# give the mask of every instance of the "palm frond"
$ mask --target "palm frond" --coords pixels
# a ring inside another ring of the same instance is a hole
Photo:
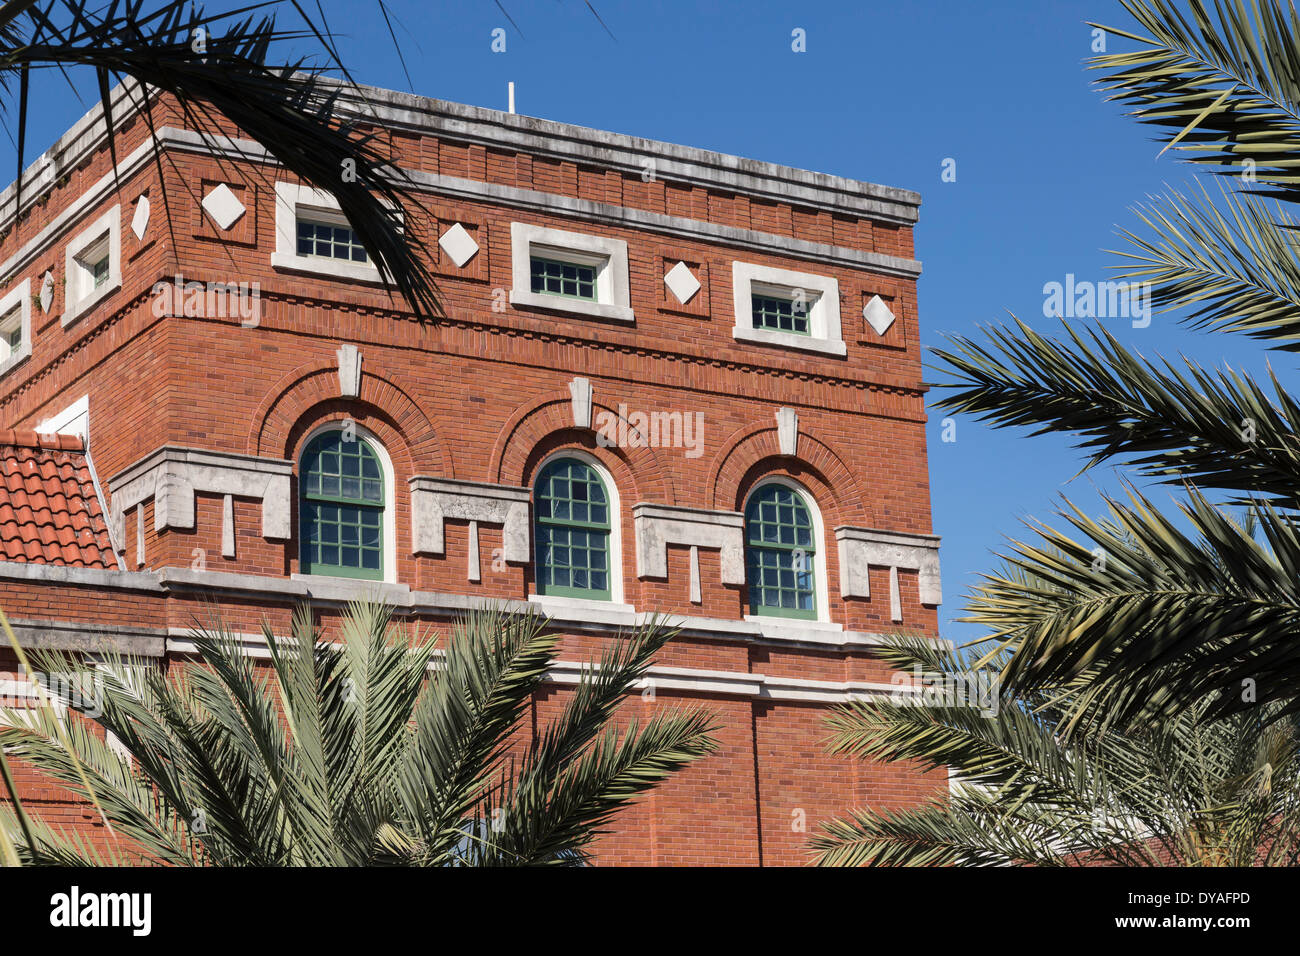
[[[1281,206],[1267,203],[1253,195],[1223,191],[1221,211],[1204,191],[1195,201],[1177,192],[1138,208],[1137,213],[1151,234],[1150,238],[1124,230],[1134,249],[1117,253],[1130,261],[1121,277],[1151,284],[1151,305],[1162,310],[1189,309],[1185,319],[1193,328],[1242,333],[1274,343],[1272,347],[1286,351],[1300,351],[1300,259],[1296,255],[1297,221]]]
[[[1284,713],[1300,707],[1300,662],[1293,653],[1291,637],[1300,621],[1300,528],[1269,505],[1258,507],[1259,538],[1194,491],[1180,511],[1191,532],[1186,532],[1135,491],[1127,504],[1108,498],[1109,519],[1095,522],[1071,506],[1064,514],[1078,538],[1038,525],[1039,543],[1016,542],[1004,561],[1020,574],[992,573],[975,591],[965,620],[987,626],[990,641],[1015,651],[1003,675],[1011,689],[1070,686],[1076,691],[1071,723],[1096,721],[1131,722],[1170,713],[1209,696],[1217,702],[1212,716],[1254,709],[1263,701],[1281,704]]]
[[[41,4],[5,4],[9,25],[19,32],[6,43],[0,34],[0,75],[19,75],[25,85],[31,68],[83,66],[96,71],[111,151],[116,153],[110,81],[129,80],[127,92],[141,106],[160,93],[171,94],[191,127],[221,156],[232,150],[258,170],[266,157],[242,154],[228,138],[236,129],[255,141],[274,161],[307,182],[330,192],[372,259],[407,305],[422,318],[440,315],[436,283],[428,266],[426,238],[415,222],[428,217],[407,176],[395,167],[373,135],[364,132],[353,121],[339,122],[338,103],[350,87],[327,79],[325,67],[298,60],[276,64],[267,60],[274,45],[306,36],[324,36],[296,4],[307,23],[304,30],[280,29],[271,10],[279,4],[271,0],[213,14],[202,13],[185,0],[146,6],[143,0],[128,0],[97,8],[79,0],[48,0]],[[197,32],[203,32],[201,51],[194,47]]]
[[[633,798],[713,749],[711,718],[699,711],[667,711],[618,731],[611,724],[614,712],[671,633],[652,624],[611,649],[580,686],[569,708],[515,759],[528,711],[553,662],[557,641],[543,618],[491,609],[466,615],[439,661],[429,640],[394,627],[390,608],[361,602],[344,609],[336,641],[326,641],[308,606],[297,609],[287,638],[262,630],[270,667],[257,663],[243,639],[215,617],[192,631],[198,660],[171,666],[165,675],[146,662],[111,657],[90,666],[66,654],[41,655],[45,671],[74,675],[56,707],[0,710],[0,744],[79,795],[97,794],[116,835],[114,849],[149,863],[236,865],[518,864],[574,862],[613,814]],[[47,828],[30,833],[21,852],[34,860],[86,859],[93,848],[75,847]],[[500,806],[505,794],[518,815],[504,839],[478,837],[476,824]],[[71,690],[98,681],[95,698],[86,701]]]
[[[1300,835],[1297,804],[1296,725],[1279,702],[1262,702],[1249,711],[1217,719],[1215,701],[1204,698],[1137,724],[1096,720],[1079,724],[1069,735],[1061,731],[1094,683],[1085,679],[1049,695],[1004,682],[1001,707],[993,714],[951,702],[935,703],[914,697],[844,706],[830,721],[831,751],[874,761],[949,768],[951,793],[931,803],[901,809],[865,808],[825,824],[809,846],[820,865],[932,865],[1073,866],[1105,862],[1128,866],[1293,864]],[[896,639],[882,649],[892,667],[921,669],[926,676],[955,676],[981,663],[978,655]]]
[[[1300,45],[1300,21],[1294,7],[1271,0],[1188,0],[1186,14],[1170,0],[1121,0],[1144,34],[1102,25],[1110,34],[1139,44],[1137,50],[1099,55],[1092,60],[1091,68],[1103,71],[1102,88],[1128,107],[1140,122],[1156,127],[1159,138],[1182,156],[1224,175],[1241,175],[1247,161],[1262,193],[1290,201],[1300,199]]]
[[[1216,374],[1190,362],[1181,371],[1169,363],[1158,369],[1127,349],[1105,329],[1090,330],[1086,337],[1067,325],[1068,342],[1048,339],[1017,319],[1016,330],[997,325],[987,330],[987,344],[959,336],[949,338],[953,348],[932,350],[942,364],[936,367],[957,379],[937,386],[953,391],[934,404],[941,409],[972,414],[997,426],[1037,426],[1032,435],[1054,432],[1075,433],[1077,447],[1089,455],[1088,467],[1115,457],[1135,465],[1140,473],[1174,485],[1193,480],[1201,486],[1271,498],[1278,507],[1300,507],[1300,407],[1272,375],[1272,394],[1248,376],[1230,370]]]

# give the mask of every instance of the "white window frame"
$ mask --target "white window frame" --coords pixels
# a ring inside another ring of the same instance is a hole
[[[627,244],[621,240],[513,222],[511,228],[512,285],[509,300],[514,307],[538,308],[628,323],[634,322],[635,316],[631,307]],[[531,261],[534,255],[596,267],[596,302],[531,291]]]
[[[61,324],[65,327],[77,321],[88,311],[122,287],[120,230],[121,208],[119,203],[70,241],[65,250],[65,303]],[[89,263],[85,261],[87,255],[101,244],[105,244],[109,259],[109,273],[107,279],[99,286],[95,288]]]
[[[842,336],[838,282],[834,278],[755,264],[736,261],[733,265],[733,286],[735,317],[733,337],[738,340],[793,349],[843,356],[848,352]],[[753,327],[752,297],[755,293],[782,296],[792,296],[801,289],[810,305],[808,313],[809,335]]]
[[[21,341],[17,350],[0,360],[0,376],[4,375],[31,356],[32,348],[32,304],[31,281],[28,277],[0,298],[0,321],[9,317],[11,313],[18,312]]]
[[[89,445],[88,421],[89,417],[89,400],[87,394],[61,411],[39,423],[36,430],[41,434],[63,434],[78,435]]]
[[[370,430],[356,423],[351,423],[356,437],[366,440],[376,453],[379,459],[385,485],[383,516],[384,549],[383,556],[383,576],[379,581],[323,574],[306,573],[294,576],[304,579],[325,579],[363,585],[379,583],[397,584],[397,542],[395,496],[395,473],[392,460],[383,442]],[[300,451],[295,464],[295,472],[301,482],[302,453],[315,438],[324,433],[332,431],[344,431],[349,424],[342,421],[333,421],[321,425],[311,430],[300,445]],[[300,484],[293,505],[300,517],[302,512],[302,490]],[[295,542],[300,562],[302,550],[302,536],[306,531],[300,524],[298,537]]]
[[[384,278],[372,258],[365,264],[324,257],[298,255],[297,249],[297,225],[300,217],[353,228],[342,214],[338,201],[327,191],[285,182],[276,182],[276,245],[271,260],[273,268],[298,272],[304,272],[357,281],[383,284]]]
[[[780,485],[798,494],[810,513],[817,547],[813,557],[815,581],[815,597],[817,605],[817,617],[811,619],[779,617],[781,616],[743,613],[744,620],[786,629],[796,629],[810,625],[825,627],[831,623],[828,586],[825,526],[817,499],[807,487],[794,480],[782,475],[769,475],[756,482],[746,495],[740,513],[747,516],[750,501],[754,494],[771,485]],[[747,571],[745,604],[748,608],[750,583],[748,579],[749,547],[747,522],[743,530],[746,567]],[[834,625],[835,629],[841,629],[841,625]]]
[[[562,448],[546,456],[534,471],[530,492],[535,495],[537,476],[554,460],[564,458],[576,459],[592,467],[605,485],[610,513],[609,563],[610,585],[610,596],[609,600],[542,594],[532,591],[527,600],[555,610],[572,610],[595,609],[622,611],[634,611],[633,607],[624,603],[622,535],[622,513],[619,489],[611,473],[599,459],[584,450],[571,448]],[[533,553],[530,558],[536,574],[536,519],[530,504],[530,541],[533,547]]]

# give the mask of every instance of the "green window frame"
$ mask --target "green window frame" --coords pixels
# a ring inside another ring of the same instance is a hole
[[[816,547],[816,531],[811,509],[800,492],[782,483],[772,482],[761,486],[751,495],[746,507],[746,555],[750,614],[816,620],[818,612],[815,563]]]
[[[346,224],[299,218],[297,222],[297,254],[303,256],[365,264],[369,262],[368,254],[354,230]]]
[[[610,495],[598,471],[590,464],[577,458],[566,457],[547,462],[537,478],[534,499],[536,555],[536,586],[538,594],[610,600],[612,593],[611,543],[612,523]]]
[[[108,280],[110,273],[111,257],[109,253],[105,252],[103,256],[94,262],[91,266],[93,288],[98,288],[104,284]]]
[[[384,580],[384,525],[386,493],[383,468],[379,455],[368,440],[341,429],[330,429],[313,438],[303,452],[300,468],[300,528],[302,572],[374,580]]]
[[[551,295],[593,302],[597,301],[597,266],[533,255],[530,259],[530,288],[533,293]]]
[[[752,328],[811,336],[810,319],[814,299],[806,298],[800,303],[792,296],[787,297],[765,293],[755,292],[751,294],[752,318]]]

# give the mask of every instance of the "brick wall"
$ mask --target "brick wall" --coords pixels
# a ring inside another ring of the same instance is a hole
[[[350,419],[376,435],[393,460],[398,581],[415,589],[525,600],[533,588],[531,566],[493,566],[502,528],[480,526],[481,582],[467,582],[469,526],[448,520],[444,555],[411,556],[409,477],[424,475],[529,487],[545,455],[566,447],[585,449],[609,469],[620,495],[624,600],[637,608],[740,621],[747,609],[743,587],[721,585],[718,551],[700,550],[701,603],[688,602],[688,548],[670,546],[666,580],[637,578],[631,506],[639,502],[736,511],[759,478],[793,477],[811,493],[822,515],[830,619],[853,631],[890,631],[889,569],[871,568],[871,598],[841,598],[833,528],[843,525],[921,534],[931,532],[915,280],[875,271],[485,201],[427,194],[407,225],[430,243],[445,316],[419,322],[377,286],[274,269],[276,169],[172,150],[160,173],[149,162],[76,219],[84,224],[121,203],[123,288],[67,329],[62,326],[62,282],[49,313],[33,308],[33,358],[0,379],[0,427],[30,427],[88,394],[93,459],[111,500],[111,476],[164,444],[297,461],[309,432],[323,423]],[[723,719],[722,750],[621,817],[617,832],[601,841],[601,862],[792,864],[806,860],[803,842],[819,821],[861,801],[901,805],[932,793],[944,780],[895,766],[873,767],[824,755],[826,705],[717,697],[704,700]],[[913,256],[911,226],[578,163],[408,129],[387,135],[396,163],[407,168],[905,258]],[[627,242],[633,326],[502,304],[510,287],[512,221],[621,239]],[[833,276],[839,283],[845,358],[759,346],[733,338],[733,260]],[[154,532],[152,500],[144,502],[145,554],[137,560],[134,508],[126,513],[123,559],[128,570],[176,567],[284,578],[298,571],[297,515],[287,543],[261,537],[259,501],[235,497],[236,556],[222,556],[222,497],[199,493],[194,530]],[[866,651],[688,638],[664,649],[662,665],[836,681],[888,681],[884,667]],[[183,628],[196,608],[193,594],[117,591],[5,581],[0,599],[12,618]],[[592,381],[596,413],[618,409],[701,413],[705,431],[698,456],[679,448],[605,448],[573,424],[568,383],[577,374]],[[230,318],[158,313],[151,288],[178,272],[188,280],[259,283],[261,312],[255,328]],[[100,149],[0,238],[2,263],[110,171],[107,149]],[[241,222],[225,233],[202,212],[199,202],[218,183],[226,183],[248,208]],[[898,574],[905,627],[936,635],[936,610],[921,604],[916,572]],[[284,601],[244,601],[226,594],[219,602],[236,626],[252,630],[264,614],[285,621]],[[437,234],[457,221],[471,231],[481,251],[461,270],[436,248]],[[74,224],[5,283],[62,274],[64,248]],[[363,373],[359,398],[340,396],[336,350],[346,342],[361,349]],[[662,275],[680,259],[692,267],[703,288],[686,307],[666,293]],[[799,456],[780,455],[774,413],[785,405],[799,413]],[[875,294],[887,301],[898,320],[884,337],[866,327],[861,308]],[[608,635],[566,635],[563,658],[595,656]],[[149,195],[153,217],[142,241],[127,228],[140,195]],[[119,131],[119,157],[145,141],[145,124],[136,118]],[[156,126],[185,124],[164,100],[153,105]],[[539,715],[560,704],[563,689],[536,701]]]

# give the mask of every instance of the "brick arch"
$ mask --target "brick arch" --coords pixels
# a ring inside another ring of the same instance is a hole
[[[409,458],[413,474],[432,474],[455,479],[454,464],[450,451],[428,418],[410,396],[388,380],[363,371],[359,398],[340,396],[336,365],[314,363],[302,366],[281,378],[267,393],[253,417],[247,444],[250,455],[290,457],[302,427],[311,427],[330,418],[334,412],[351,410],[358,423],[371,427],[363,418],[386,423],[397,439],[397,444]]]
[[[676,504],[675,491],[672,479],[655,448],[602,447],[596,440],[596,430],[574,428],[571,401],[567,392],[561,397],[553,397],[519,408],[502,429],[493,450],[488,473],[489,480],[508,485],[528,486],[537,465],[546,454],[566,445],[583,448],[605,463],[616,477],[622,472],[628,480],[623,500],[630,505],[640,501]],[[593,423],[600,411],[617,415],[617,411],[593,401],[592,409]]]
[[[400,430],[392,419],[363,406],[359,408],[356,401],[337,397],[307,409],[289,432],[283,456],[298,465],[305,447],[307,435],[321,426],[350,420],[374,434],[391,458],[397,484],[396,491],[405,487],[407,479],[415,472],[415,461],[410,448]]]
[[[769,475],[783,475],[804,484],[815,497],[823,515],[828,533],[837,524],[860,524],[874,526],[874,511],[869,500],[862,493],[856,476],[831,447],[801,426],[798,441],[798,455],[793,457],[781,455],[777,427],[763,424],[745,426],[733,433],[711,465],[706,500],[717,510],[739,510],[744,497],[757,481]]]

